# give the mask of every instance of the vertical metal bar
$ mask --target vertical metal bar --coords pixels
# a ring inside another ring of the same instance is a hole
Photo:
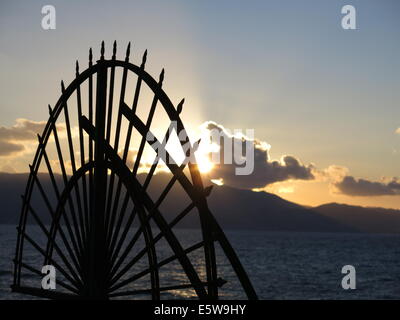
[[[107,119],[106,140],[108,144],[110,141],[111,132],[112,124],[112,120],[113,100],[114,87],[115,69],[115,65],[113,64],[111,68],[110,77],[109,97],[107,115]],[[116,55],[117,45],[115,40],[113,46],[113,51],[112,60],[116,60]]]
[[[91,213],[90,237],[89,256],[90,269],[89,278],[89,296],[101,299],[107,299],[106,276],[106,259],[105,228],[104,222],[105,214],[105,200],[107,177],[107,171],[104,140],[105,138],[105,131],[107,88],[107,68],[104,64],[104,58],[102,54],[102,59],[97,62],[99,67],[97,75],[96,96],[95,129],[95,154],[94,183],[94,209]]]
[[[90,123],[93,124],[93,77],[92,72],[89,77],[88,92],[88,115]],[[94,187],[93,184],[93,168],[91,168],[89,172],[89,221],[90,219],[90,213],[92,209],[93,211],[93,191]],[[93,139],[89,136],[88,135],[89,153],[89,162],[93,162]],[[93,59],[92,50],[90,47],[89,54],[89,68],[93,66],[92,57]],[[90,225],[90,220],[89,223]]]
[[[85,230],[85,236],[87,235],[87,231],[89,226],[88,215],[89,215],[88,202],[87,188],[86,173],[82,178],[83,197],[84,205],[84,219],[85,227],[82,229]],[[80,154],[80,158],[81,166],[85,165],[85,149],[83,137],[83,129],[79,124],[79,134]],[[76,90],[77,94],[77,104],[78,120],[78,124],[82,114],[81,93],[80,89],[80,85],[78,85]],[[80,76],[79,75],[79,65],[77,60],[76,63],[76,77]],[[83,246],[86,247],[86,237],[83,241]]]
[[[64,185],[67,186],[67,177],[64,162],[61,148],[59,140],[56,126],[55,122],[53,118],[53,113],[51,108],[49,105],[49,112],[51,124],[51,128],[53,132],[59,162],[61,169]],[[73,202],[70,196],[68,199],[72,218],[75,230],[75,232],[77,232],[76,215]],[[78,256],[82,258],[82,253],[78,247],[74,237],[71,236],[71,240],[75,250],[76,250]],[[57,227],[55,225],[51,228]],[[49,232],[53,232],[52,228],[51,231]]]
[[[122,80],[119,101],[119,108],[118,112],[117,119],[114,141],[114,150],[118,150],[122,119],[121,108],[124,102],[127,78],[128,69],[124,66],[123,71]],[[112,172],[111,173],[108,185],[109,187],[108,189],[106,215],[106,225],[108,230],[109,221],[111,212],[111,208],[113,197],[115,174],[116,173]],[[126,53],[125,62],[129,62],[130,50],[130,42],[127,47]]]

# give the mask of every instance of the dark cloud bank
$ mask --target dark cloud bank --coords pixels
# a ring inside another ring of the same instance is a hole
[[[25,150],[24,142],[31,141],[35,141],[37,138],[37,133],[41,133],[46,123],[45,121],[37,122],[26,119],[17,119],[15,125],[10,127],[0,127],[0,156],[10,156]]]
[[[363,179],[356,179],[351,176],[345,176],[342,181],[334,184],[337,189],[339,193],[344,194],[350,196],[373,196],[396,195],[400,195],[400,183],[395,178],[390,182],[386,183],[380,182],[374,182]]]

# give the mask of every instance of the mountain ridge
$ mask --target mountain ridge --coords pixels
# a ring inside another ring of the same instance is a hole
[[[209,206],[217,220],[224,229],[239,229],[300,232],[361,232],[384,233],[400,233],[400,210],[370,207],[365,207],[334,203],[329,203],[314,207],[306,207],[284,199],[274,194],[234,188],[226,185],[220,186],[215,185],[208,199]],[[0,211],[0,224],[17,224],[21,206],[20,195],[24,193],[28,175],[24,173],[13,174],[0,172],[0,200],[2,204]],[[172,197],[163,204],[163,211],[168,221],[173,217],[173,213],[178,212],[177,203],[183,203],[186,196],[182,188],[170,191]],[[149,192],[155,195],[159,194],[170,178],[168,174],[160,173],[153,178],[155,181]],[[194,215],[181,221],[180,227],[191,228],[196,223]],[[43,175],[43,185],[50,187],[50,179]],[[61,181],[61,175],[55,177]]]

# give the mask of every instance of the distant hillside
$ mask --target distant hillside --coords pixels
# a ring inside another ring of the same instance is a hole
[[[365,232],[400,233],[400,211],[377,208],[366,208],[334,204],[329,204],[313,208],[307,208],[285,200],[273,194],[232,188],[227,186],[215,186],[208,200],[210,209],[223,228],[228,229],[238,229],[305,232]],[[21,206],[21,200],[20,195],[24,193],[25,186],[27,179],[27,174],[16,174],[0,173],[0,224],[17,224]],[[162,212],[169,222],[189,201],[182,188],[178,187],[172,189],[169,196],[160,208]],[[155,200],[171,177],[166,174],[157,174],[154,179],[149,189],[150,196]],[[38,214],[47,222],[49,217],[45,208],[36,195],[33,199],[33,206]],[[179,223],[179,227],[192,227],[197,225],[197,214],[191,214]],[[39,176],[44,189],[50,190],[50,180],[45,176]],[[56,176],[57,181],[62,185],[60,176]],[[48,194],[49,198],[55,198]]]
[[[335,219],[337,221],[363,232],[384,233],[400,233],[400,210],[387,209],[381,208],[367,207],[353,206],[344,204],[330,203],[313,208],[313,210],[327,217]]]
[[[16,174],[0,173],[0,224],[15,224],[17,223],[22,203],[21,196],[24,192],[27,180],[28,174]]]
[[[349,232],[355,230],[339,223],[329,217],[325,217],[311,210],[291,202],[285,200],[273,194],[262,192],[255,192],[247,190],[241,190],[225,186],[215,187],[209,201],[209,205],[217,219],[225,228],[237,228],[282,231],[309,231],[332,232]]]

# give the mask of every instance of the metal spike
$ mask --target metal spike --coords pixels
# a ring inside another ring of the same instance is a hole
[[[212,188],[213,190],[214,185],[211,185],[205,188],[204,189],[204,193],[205,197],[207,197],[211,194]]]
[[[77,59],[76,61],[76,76],[80,75],[79,74],[79,63]]]
[[[192,148],[188,148],[186,151],[186,157],[190,157],[192,153],[194,154],[197,150],[201,141],[201,138],[193,144]],[[188,137],[186,137],[186,139],[185,143],[190,143]]]
[[[165,74],[164,68],[163,68],[160,74],[159,78],[159,82],[161,85],[164,79],[164,72]]]
[[[112,59],[114,60],[116,57],[117,48],[117,44],[116,39],[113,44],[113,54]]]
[[[184,102],[185,102],[185,101],[184,97],[178,105],[177,108],[177,112],[179,115],[182,111]]]
[[[90,48],[89,51],[89,66],[92,66],[92,58],[93,60],[92,48]]]
[[[144,53],[142,58],[142,62],[141,67],[144,68],[147,58],[147,48]]]
[[[37,133],[37,137],[40,145],[41,143],[42,145],[42,138],[39,133]]]
[[[101,60],[104,60],[105,47],[104,42],[105,41],[102,41],[101,46]]]
[[[65,86],[63,80],[61,80],[61,88],[63,94],[65,91]]]
[[[216,282],[218,287],[221,287],[227,283],[228,281],[224,279],[219,277],[217,280],[217,282]]]
[[[126,54],[125,61],[129,61],[130,51],[131,43],[129,42],[126,50]]]
[[[195,153],[198,149],[200,145],[201,139],[200,137],[200,139],[196,141],[193,145],[193,150]]]

